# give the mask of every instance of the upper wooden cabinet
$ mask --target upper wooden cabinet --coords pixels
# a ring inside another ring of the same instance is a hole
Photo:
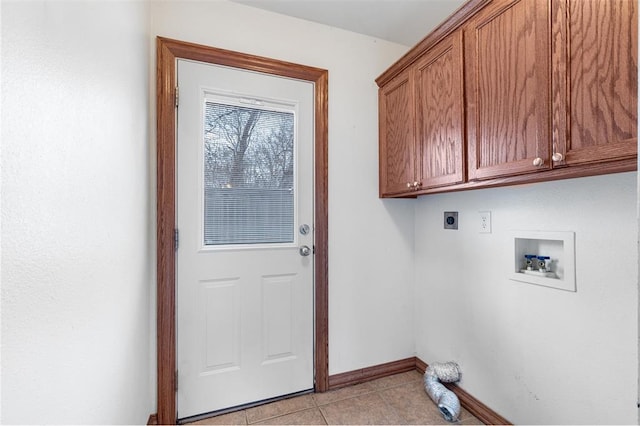
[[[413,191],[417,185],[416,164],[415,121],[415,98],[413,68],[409,68],[397,76],[379,91],[379,191],[381,197]]]
[[[629,0],[552,0],[553,48],[553,145],[557,166],[605,162],[613,160],[637,157],[637,62],[638,40],[637,2]]]
[[[421,183],[420,188],[430,188],[464,182],[464,116],[462,34],[459,30],[446,38],[423,56],[415,65],[417,113],[418,179]]]
[[[464,178],[464,117],[462,51],[462,32],[455,32],[446,38],[421,58],[383,87],[379,92],[380,182],[380,196],[414,194],[419,190],[462,182]]]
[[[467,103],[467,139],[469,154],[469,179],[484,179],[539,171],[542,168],[549,168],[550,120],[549,86],[550,82],[549,1],[525,0],[496,0],[476,14],[465,26],[465,48]]]
[[[380,196],[415,196],[420,194],[525,183],[637,170],[638,13],[636,0],[470,0],[377,79],[380,89]]]

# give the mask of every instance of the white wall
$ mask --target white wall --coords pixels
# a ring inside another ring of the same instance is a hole
[[[149,4],[136,1],[108,2],[2,2],[2,13],[2,423],[91,424],[145,423],[153,407],[149,369],[149,319],[150,313],[148,231],[148,130]]]
[[[515,424],[637,424],[638,330],[637,173],[620,174],[515,187],[480,190],[423,197],[418,200],[415,213],[416,233],[416,337],[417,355],[426,362],[456,360],[463,371],[462,387]],[[510,230],[575,231],[577,292],[569,292],[510,281],[507,276],[512,264]],[[491,210],[493,234],[480,234],[476,231],[479,210]],[[459,231],[443,230],[443,211],[459,211]]]
[[[361,35],[225,1],[174,1],[152,2],[152,34],[323,68],[329,71],[329,372],[333,374],[414,356],[412,302],[413,209],[410,201],[380,201],[377,196],[377,88],[374,79],[406,51],[406,47]]]

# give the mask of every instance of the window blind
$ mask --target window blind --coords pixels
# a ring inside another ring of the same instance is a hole
[[[294,136],[295,112],[241,106],[206,100],[204,110],[204,239],[206,245],[259,244],[270,243],[293,243],[295,210],[294,199]]]

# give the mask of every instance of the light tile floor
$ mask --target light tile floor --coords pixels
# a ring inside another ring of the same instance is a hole
[[[303,395],[191,423],[195,425],[311,425],[373,425],[384,424],[407,425],[429,425],[450,424],[445,421],[435,405],[430,399],[423,388],[422,375],[415,370],[323,393]],[[480,421],[463,408],[458,425],[483,425]]]

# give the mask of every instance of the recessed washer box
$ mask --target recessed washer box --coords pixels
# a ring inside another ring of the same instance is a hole
[[[512,236],[513,246],[513,258],[510,270],[510,280],[575,292],[576,288],[575,271],[575,233],[571,231],[514,231]],[[547,265],[547,270],[540,271],[535,264],[529,271],[525,264],[527,256],[535,255],[537,260],[537,256],[548,257],[548,259],[543,259]]]

